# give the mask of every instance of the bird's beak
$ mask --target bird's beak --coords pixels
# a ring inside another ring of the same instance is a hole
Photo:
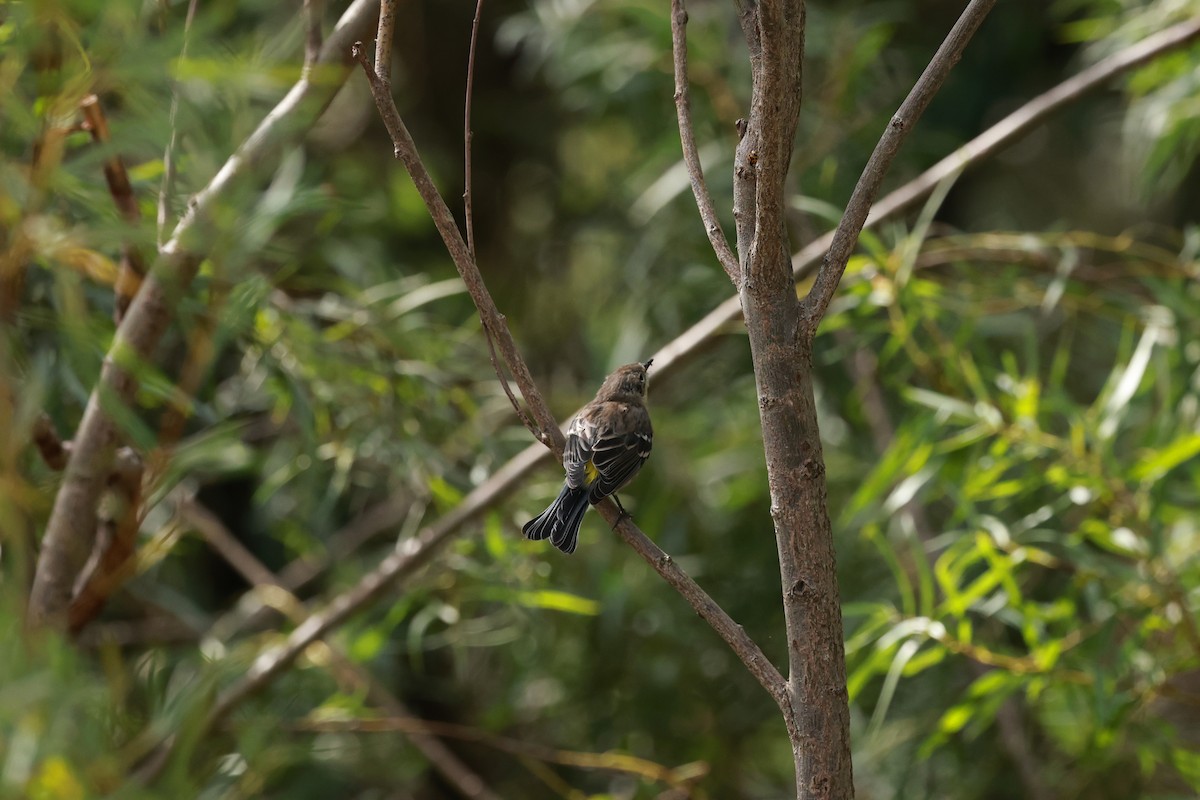
[[[647,371],[651,366],[652,364],[654,359],[652,358],[642,364],[642,365]]]

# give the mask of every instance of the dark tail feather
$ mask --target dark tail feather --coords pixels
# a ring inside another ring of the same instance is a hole
[[[553,503],[537,517],[523,526],[524,535],[529,539],[540,540],[549,538],[553,545],[565,553],[572,553],[576,548],[579,529],[584,515],[589,504],[587,487],[572,488],[565,485]]]

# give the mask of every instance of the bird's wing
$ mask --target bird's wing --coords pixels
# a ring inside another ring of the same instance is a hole
[[[564,465],[566,472],[566,484],[572,488],[578,488],[587,484],[587,464],[592,458],[592,442],[596,434],[596,426],[584,419],[585,414],[581,413],[572,422],[568,429],[564,455]]]
[[[597,437],[592,443],[592,461],[598,473],[598,477],[591,487],[590,500],[594,503],[620,489],[639,471],[649,456],[652,446],[652,434],[645,408],[631,409],[633,420],[640,420],[639,414],[647,417],[643,424],[629,425],[634,430],[620,431],[599,431]]]

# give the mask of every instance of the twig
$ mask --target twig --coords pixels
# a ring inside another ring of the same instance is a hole
[[[198,532],[207,544],[239,574],[250,586],[267,586],[283,588],[279,580],[225,525],[216,514],[195,499],[191,492],[180,492],[175,503],[175,512],[184,526]],[[291,601],[301,602],[292,596]]]
[[[478,264],[475,240],[473,210],[472,153],[473,132],[471,124],[474,81],[478,36],[483,0],[477,0],[475,15],[473,21],[469,48],[464,107],[464,190],[463,194],[464,208],[464,225],[467,248],[473,261]],[[503,390],[521,421],[536,437],[541,438],[537,428],[529,418],[514,394],[496,351],[495,340],[489,328],[484,324],[484,331],[489,353],[489,358]]]
[[[502,315],[497,308],[450,211],[428,173],[390,94],[389,82],[380,76],[379,64],[372,70],[367,62],[361,42],[356,42],[351,53],[359,62],[366,76],[381,117],[393,142],[394,154],[404,165],[423,200],[477,308],[483,326],[494,339],[533,415],[532,422],[522,415],[522,420],[536,437],[561,454],[565,441],[554,418],[539,391]],[[381,13],[378,41],[391,40],[391,30],[384,31],[385,23],[394,23],[394,17]]]
[[[33,144],[31,159],[19,219],[6,223],[4,248],[0,252],[0,323],[12,324],[21,302],[27,272],[35,246],[28,222],[38,216],[47,198],[47,190],[55,172],[62,162],[68,135],[71,131],[63,110],[50,103],[40,131]],[[41,69],[48,69],[50,65],[43,65]]]
[[[396,550],[356,584],[296,627],[285,643],[259,656],[245,675],[221,694],[211,710],[207,725],[216,725],[238,704],[267,685],[312,643],[362,608],[390,586],[427,563],[437,550],[464,525],[510,494],[512,489],[533,466],[549,454],[545,447],[535,444],[520,453],[487,481],[468,494],[458,507],[413,538],[398,543]],[[627,520],[618,529],[624,539],[681,593],[730,645],[749,670],[778,702],[783,692],[783,678],[739,625],[735,622],[659,548]],[[615,504],[607,503],[599,507],[611,524],[616,518]]]
[[[971,0],[890,122],[875,148],[853,192],[834,234],[832,243],[810,291],[803,304],[804,335],[811,339],[827,310],[886,174],[900,147],[942,85],[976,31],[997,0]]]
[[[205,311],[198,316],[195,327],[187,332],[187,350],[160,422],[156,445],[148,459],[147,485],[156,486],[170,462],[176,444],[182,436],[193,409],[192,400],[216,354],[216,337],[218,313],[228,298],[231,287],[227,281],[215,280],[209,284],[209,295]]]
[[[75,635],[102,611],[108,600],[124,582],[132,576],[136,564],[133,556],[141,517],[143,466],[141,459],[131,448],[125,447],[118,451],[113,472],[108,481],[107,501],[99,519],[96,539],[90,560],[81,571],[68,612],[68,629]]]
[[[683,154],[693,192],[705,230],[718,260],[735,286],[739,287],[741,280],[741,269],[737,258],[730,247],[718,218],[715,206],[705,180],[697,148],[691,115],[689,81],[687,67],[686,27],[688,16],[683,0],[672,0],[671,10],[675,90],[674,95]]]
[[[661,549],[640,530],[627,515],[622,516],[615,503],[610,499],[596,507],[610,525],[616,525],[615,532],[691,605],[698,615],[724,640],[750,673],[768,693],[786,716],[789,706],[786,682],[780,672],[739,624],[688,575],[676,563],[671,556]]]
[[[140,287],[145,275],[145,263],[140,250],[128,237],[122,246],[122,255],[118,274],[114,287],[115,298],[113,316],[114,322],[119,324]],[[109,190],[115,204],[127,224],[135,228],[140,220],[140,211],[126,169],[120,156],[114,153],[106,158],[103,169]],[[84,98],[80,105],[87,129],[97,144],[108,144],[111,140],[108,123],[98,97],[93,94]]]
[[[287,590],[281,579],[269,569],[232,534],[216,515],[190,497],[183,497],[177,505],[177,511],[186,523],[198,530],[204,539],[251,585],[272,587],[285,593],[289,616],[296,621],[302,621],[308,613],[305,603]],[[426,729],[409,731],[409,738],[438,772],[467,800],[499,800],[498,796],[488,789],[480,777]],[[411,718],[411,713],[364,667],[352,661],[333,643],[325,642],[333,664],[333,670],[350,691],[365,690],[372,699],[389,714]]]
[[[415,501],[410,496],[397,493],[365,511],[330,537],[326,551],[323,555],[298,557],[279,571],[279,579],[288,591],[295,593],[317,578],[332,564],[341,561],[377,535],[389,529],[399,527],[408,520],[419,520],[425,506],[424,502]],[[252,587],[235,601],[226,612],[201,633],[201,638],[212,636],[223,640],[231,638],[242,632],[261,628],[270,619],[272,610],[257,597]]]
[[[414,498],[407,493],[398,492],[364,511],[329,537],[324,556],[298,558],[281,569],[279,575],[285,587],[290,591],[296,592],[316,578],[329,566],[346,558],[358,550],[364,544],[383,532],[401,525],[410,516],[420,516],[426,506],[425,500]]]
[[[1200,19],[1190,19],[1159,32],[1100,61],[1027,102],[1013,112],[909,182],[891,192],[871,209],[866,225],[871,226],[926,196],[939,184],[998,151],[1060,109],[1099,87],[1118,75],[1142,65],[1170,51],[1186,45],[1200,38]],[[832,243],[831,233],[824,248],[828,249]]]
[[[300,79],[194,200],[169,241],[163,246],[151,272],[118,330],[73,441],[74,445],[46,530],[28,607],[30,622],[37,625],[58,621],[70,602],[71,588],[92,547],[96,507],[121,434],[105,407],[113,403],[131,405],[138,384],[132,370],[150,355],[170,321],[174,300],[192,281],[221,215],[213,213],[234,189],[272,167],[285,145],[299,140],[329,104],[350,69],[345,57],[351,43],[375,15],[375,0],[354,0],[326,43],[317,64],[330,66],[319,83]]]
[[[395,20],[395,0],[381,0],[374,61],[375,65],[374,74],[376,80],[388,89],[387,96],[390,102],[392,45]],[[355,47],[361,47],[360,43],[355,43]],[[376,98],[377,104],[380,98]]]
[[[32,439],[42,459],[51,469],[58,470],[64,469],[67,463],[69,455],[69,443],[64,444],[49,415],[42,411],[34,422],[32,434]]]
[[[304,73],[307,78],[320,55],[323,39],[323,35],[321,22],[324,0],[303,0],[303,9],[306,31]]]
[[[477,728],[451,723],[406,717],[353,719],[319,719],[302,721],[292,726],[293,731],[313,732],[386,733],[397,732],[410,733],[425,732],[469,742],[476,742],[513,755],[530,757],[545,762],[583,769],[599,770],[629,774],[674,786],[686,787],[708,774],[709,768],[706,762],[695,762],[672,768],[621,753],[593,753],[561,750],[492,734]]]
[[[177,82],[172,83],[172,98],[168,121],[169,132],[167,144],[164,151],[163,163],[164,171],[157,204],[157,245],[161,251],[164,244],[170,211],[170,203],[174,190],[176,167],[174,156],[177,145],[178,130],[177,121],[179,102],[179,92]],[[189,0],[185,21],[184,36],[180,52],[179,61],[183,61],[186,57],[192,24],[195,16],[198,0]]]
[[[463,195],[464,205],[464,223],[467,246],[472,258],[477,261],[477,256],[474,235],[472,197],[472,147],[473,133],[471,125],[471,117],[478,36],[483,0],[477,0],[476,9],[472,25],[469,49],[466,81],[464,111],[464,191]]]
[[[287,668],[309,645],[340,624],[400,579],[407,576],[430,560],[439,547],[463,526],[509,495],[512,489],[530,468],[549,453],[544,446],[534,444],[525,449],[489,479],[469,493],[454,510],[423,530],[416,536],[398,543],[396,549],[373,570],[365,575],[350,589],[338,596],[295,628],[284,643],[260,655],[245,674],[218,696],[206,720],[206,727],[216,726],[240,702],[262,689]]]

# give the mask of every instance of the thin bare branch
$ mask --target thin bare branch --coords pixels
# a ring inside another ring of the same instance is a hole
[[[73,441],[73,448],[44,536],[29,604],[30,621],[36,625],[60,621],[69,603],[74,581],[92,549],[96,508],[121,435],[107,408],[115,404],[132,404],[138,384],[134,372],[138,363],[148,359],[169,323],[176,298],[189,285],[211,241],[218,215],[213,212],[225,201],[230,191],[272,168],[285,146],[298,140],[325,109],[349,72],[348,52],[351,44],[375,15],[376,0],[354,0],[323,47],[318,64],[326,67],[319,82],[301,78],[194,200],[169,241],[162,248],[152,270],[116,334]]]
[[[394,154],[404,165],[423,200],[477,308],[483,326],[498,347],[532,413],[534,425],[522,418],[536,437],[561,454],[564,440],[555,420],[539,391],[502,315],[494,303],[475,261],[450,211],[424,165],[414,142],[397,110],[390,93],[389,82],[379,76],[379,64],[372,72],[360,42],[354,44],[353,55],[359,62],[366,76],[381,117],[393,142]],[[385,21],[395,21],[381,12],[378,40],[391,39],[391,30],[385,31]],[[502,370],[497,370],[498,376],[503,382]]]
[[[464,210],[464,225],[467,248],[473,261],[478,265],[474,228],[473,204],[472,155],[473,132],[471,121],[478,39],[483,0],[477,0],[469,47],[464,106],[464,190],[463,194]],[[495,340],[486,324],[484,328],[490,360],[504,392],[525,427],[540,438],[537,426],[530,420],[513,391],[497,354]]]
[[[219,696],[206,721],[206,726],[215,726],[234,708],[248,697],[263,689],[285,670],[307,647],[370,603],[386,590],[425,564],[461,527],[506,498],[532,468],[549,455],[549,450],[538,443],[522,451],[488,480],[467,495],[457,508],[413,537],[399,542],[395,551],[355,585],[298,625],[283,644],[258,657],[246,674]],[[702,618],[709,622],[778,703],[785,694],[783,678],[757,646],[733,620],[661,550],[627,519],[617,529],[621,536],[674,587],[678,589]],[[598,507],[611,524],[616,521],[615,505],[609,502]]]
[[[58,470],[64,469],[67,463],[69,454],[69,444],[64,444],[52,420],[48,414],[42,412],[34,422],[32,433],[32,440],[42,459],[51,469]]]
[[[489,480],[467,495],[456,509],[422,531],[416,536],[398,543],[396,549],[373,570],[361,578],[355,586],[335,598],[322,609],[309,616],[295,628],[284,643],[260,655],[242,677],[218,696],[203,724],[206,730],[215,727],[239,704],[268,685],[288,668],[306,648],[368,604],[399,580],[425,564],[443,544],[466,523],[478,517],[484,510],[506,496],[527,468],[547,452],[541,445],[532,445]]]
[[[686,24],[689,18],[683,0],[672,0],[671,12],[675,87],[674,95],[683,154],[692,189],[703,224],[717,258],[736,288],[741,284],[741,269],[736,256],[732,251],[718,218],[715,206],[705,180],[698,152],[692,120],[690,104],[690,90],[687,66]]]
[[[464,205],[464,223],[467,246],[472,258],[477,260],[474,233],[472,197],[472,147],[473,133],[471,123],[471,117],[478,36],[483,0],[477,0],[475,15],[473,21],[469,49],[466,81],[464,111],[464,191],[463,195]]]
[[[101,613],[110,598],[134,573],[135,565],[134,552],[141,516],[143,473],[142,460],[132,448],[125,447],[118,451],[112,474],[108,480],[107,499],[99,515],[97,536],[90,559],[79,574],[67,614],[69,629],[74,635]]]
[[[832,243],[810,291],[803,304],[804,327],[802,334],[811,339],[826,312],[888,170],[900,147],[942,85],[976,31],[995,4],[996,0],[971,0],[890,122],[875,148],[853,192],[834,234]]]
[[[468,798],[490,799],[494,796],[477,777],[433,736],[446,735],[475,740],[509,752],[517,751],[541,760],[588,769],[605,769],[635,772],[651,779],[674,784],[695,780],[706,772],[701,765],[691,764],[672,770],[640,759],[612,754],[570,753],[483,734],[472,728],[419,720],[412,715],[362,669],[342,658],[341,668],[355,679],[366,683],[372,692],[382,696],[382,704],[394,714],[388,728],[366,727],[371,730],[395,730],[409,734],[431,763]],[[186,499],[179,504],[180,514],[194,527],[249,581],[282,589],[282,583],[243,546],[237,542],[209,511]],[[632,532],[658,553],[665,570],[684,574],[635,527]],[[313,618],[301,619],[305,604],[293,597],[288,604],[294,609],[293,618],[302,627],[310,626]],[[295,655],[321,638],[320,634],[314,634]],[[780,695],[785,681],[776,672],[774,678]],[[167,757],[162,754],[154,759],[157,765],[167,764]],[[222,718],[215,713],[208,722],[215,725]],[[712,601],[706,599],[710,607],[719,610]],[[373,721],[357,721],[369,727]],[[737,631],[744,639],[746,634],[737,627]],[[610,503],[610,512],[615,516],[614,506]],[[760,662],[770,667],[764,656]],[[143,774],[143,781],[151,775]]]
[[[776,702],[785,716],[790,712],[786,680],[740,624],[736,623],[672,558],[641,531],[628,516],[622,517],[615,503],[609,499],[597,507],[610,525],[616,525],[615,532],[691,605],[696,612],[727,644],[751,674]]]
[[[177,505],[177,512],[187,524],[199,531],[204,539],[251,585],[271,587],[286,595],[285,605],[291,618],[299,623],[309,615],[305,603],[287,590],[281,579],[270,570],[234,536],[219,518],[192,497],[183,497]],[[467,800],[499,800],[478,775],[427,730],[414,730],[409,733],[409,739],[443,777]],[[331,657],[331,671],[349,691],[366,691],[369,698],[390,715],[412,717],[407,708],[396,698],[364,667],[351,660],[332,642],[324,642]]]
[[[306,32],[304,69],[306,74],[310,71],[319,58],[323,41],[322,14],[325,0],[303,0],[303,9]]]
[[[140,286],[145,274],[145,263],[140,250],[130,236],[123,242],[121,261],[114,289],[114,322],[120,323]],[[105,158],[103,169],[110,194],[122,217],[131,228],[135,228],[140,221],[141,213],[127,171],[120,156],[114,153]],[[107,119],[98,97],[93,94],[84,98],[80,105],[84,117],[85,127],[90,133],[94,142],[103,145],[112,141]]]
[[[287,591],[296,593],[318,577],[333,564],[351,555],[367,542],[388,530],[405,527],[410,521],[415,526],[422,516],[426,506],[425,502],[416,500],[406,493],[397,493],[369,508],[329,537],[324,554],[299,557],[279,571],[279,577]],[[229,609],[204,631],[199,632],[199,638],[214,637],[219,640],[229,640],[243,632],[262,629],[273,617],[274,609],[263,602],[252,587],[230,605]]]
[[[1027,102],[979,135],[916,177],[887,195],[873,206],[865,224],[869,227],[922,199],[941,183],[1002,149],[1060,109],[1110,81],[1114,77],[1138,67],[1168,52],[1200,39],[1200,18],[1179,23],[1109,56]],[[828,249],[833,243],[833,233],[827,236],[822,249]],[[811,252],[806,246],[804,253]]]
[[[392,45],[395,22],[395,12],[396,0],[383,0],[380,4],[380,11],[377,31],[376,46],[374,58],[375,68],[373,73],[376,79],[389,89],[387,95],[390,101]]]
[[[309,556],[297,558],[279,571],[280,578],[287,590],[295,592],[307,585],[331,565],[350,556],[366,543],[384,532],[398,527],[411,517],[420,517],[426,507],[426,501],[416,499],[406,492],[398,492],[368,508],[355,518],[332,534],[328,539],[324,556]]]
[[[169,132],[167,144],[164,152],[163,165],[164,171],[157,204],[157,243],[160,251],[164,245],[170,214],[171,199],[174,193],[174,185],[176,174],[175,154],[178,134],[177,121],[179,102],[178,84],[172,86],[172,99],[168,120]],[[190,38],[190,32],[197,8],[198,0],[189,0],[185,22],[183,40],[179,60],[185,59]]]
[[[446,737],[483,744],[503,752],[575,768],[607,771],[635,775],[644,779],[685,788],[709,773],[708,763],[696,762],[672,768],[622,753],[595,753],[561,750],[492,734],[477,728],[462,725],[403,716],[404,717],[331,720],[303,720],[291,726],[293,730],[306,732],[403,733],[427,732]]]

